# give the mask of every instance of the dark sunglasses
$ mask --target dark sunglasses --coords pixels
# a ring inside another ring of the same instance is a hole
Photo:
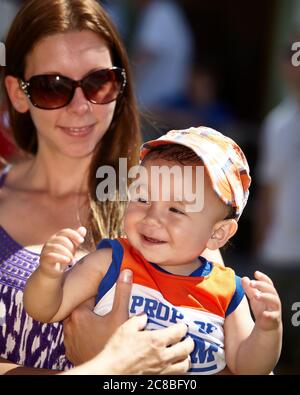
[[[100,69],[89,74],[82,79],[78,81],[73,80],[65,76],[52,74],[38,75],[32,77],[27,81],[20,80],[20,87],[30,100],[35,107],[51,110],[58,109],[68,105],[73,98],[77,87],[81,88],[87,100],[95,104],[106,104],[116,100],[122,93],[126,84],[126,74],[124,69],[116,67],[105,69]]]

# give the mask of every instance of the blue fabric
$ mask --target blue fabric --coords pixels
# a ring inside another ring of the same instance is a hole
[[[199,259],[201,262],[202,263],[201,266],[194,270],[190,275],[184,277],[203,277],[208,276],[211,272],[213,267],[212,263],[208,261],[203,257],[200,256]],[[172,275],[172,273],[171,273],[166,270],[162,268],[158,265],[154,263],[151,263],[152,266],[156,269],[167,274]]]
[[[97,294],[96,299],[96,305],[102,297],[110,290],[117,280],[119,275],[124,253],[123,247],[118,240],[107,239],[103,239],[97,246],[97,250],[105,248],[112,248],[112,262],[106,274],[102,280],[99,285]]]
[[[226,317],[234,311],[238,306],[245,295],[245,292],[243,288],[241,283],[241,279],[239,276],[235,275],[236,287],[236,289],[231,301],[226,311],[225,316]]]

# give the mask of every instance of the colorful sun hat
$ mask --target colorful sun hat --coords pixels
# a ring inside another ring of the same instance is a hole
[[[249,194],[249,187],[251,183],[251,178],[249,172],[249,166],[242,150],[232,139],[211,128],[200,126],[202,127],[193,127],[183,130],[172,130],[157,139],[146,142],[141,146],[140,155],[141,160],[150,152],[152,147],[171,143],[183,145],[193,150],[203,162],[209,174],[212,184],[214,190],[221,200],[227,205],[235,208],[236,218],[239,218],[247,202]]]

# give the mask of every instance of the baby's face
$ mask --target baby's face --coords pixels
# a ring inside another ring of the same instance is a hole
[[[125,230],[130,243],[149,261],[157,264],[176,274],[188,274],[199,266],[197,258],[203,252],[212,233],[212,229],[216,222],[226,217],[226,208],[216,195],[212,189],[209,178],[203,166],[185,166],[178,163],[161,159],[149,159],[144,162],[139,176],[131,189],[131,200],[125,213]]]

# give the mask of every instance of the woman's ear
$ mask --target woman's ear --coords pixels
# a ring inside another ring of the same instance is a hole
[[[16,111],[17,111],[21,113],[26,113],[29,109],[29,105],[28,100],[25,94],[22,90],[19,85],[19,82],[17,78],[9,75],[5,77],[5,86],[9,97],[12,104]]]
[[[238,226],[237,221],[233,219],[227,219],[229,220],[224,220],[217,222],[213,228],[211,236],[207,243],[206,247],[212,250],[218,249],[224,246],[231,237],[236,233]]]

